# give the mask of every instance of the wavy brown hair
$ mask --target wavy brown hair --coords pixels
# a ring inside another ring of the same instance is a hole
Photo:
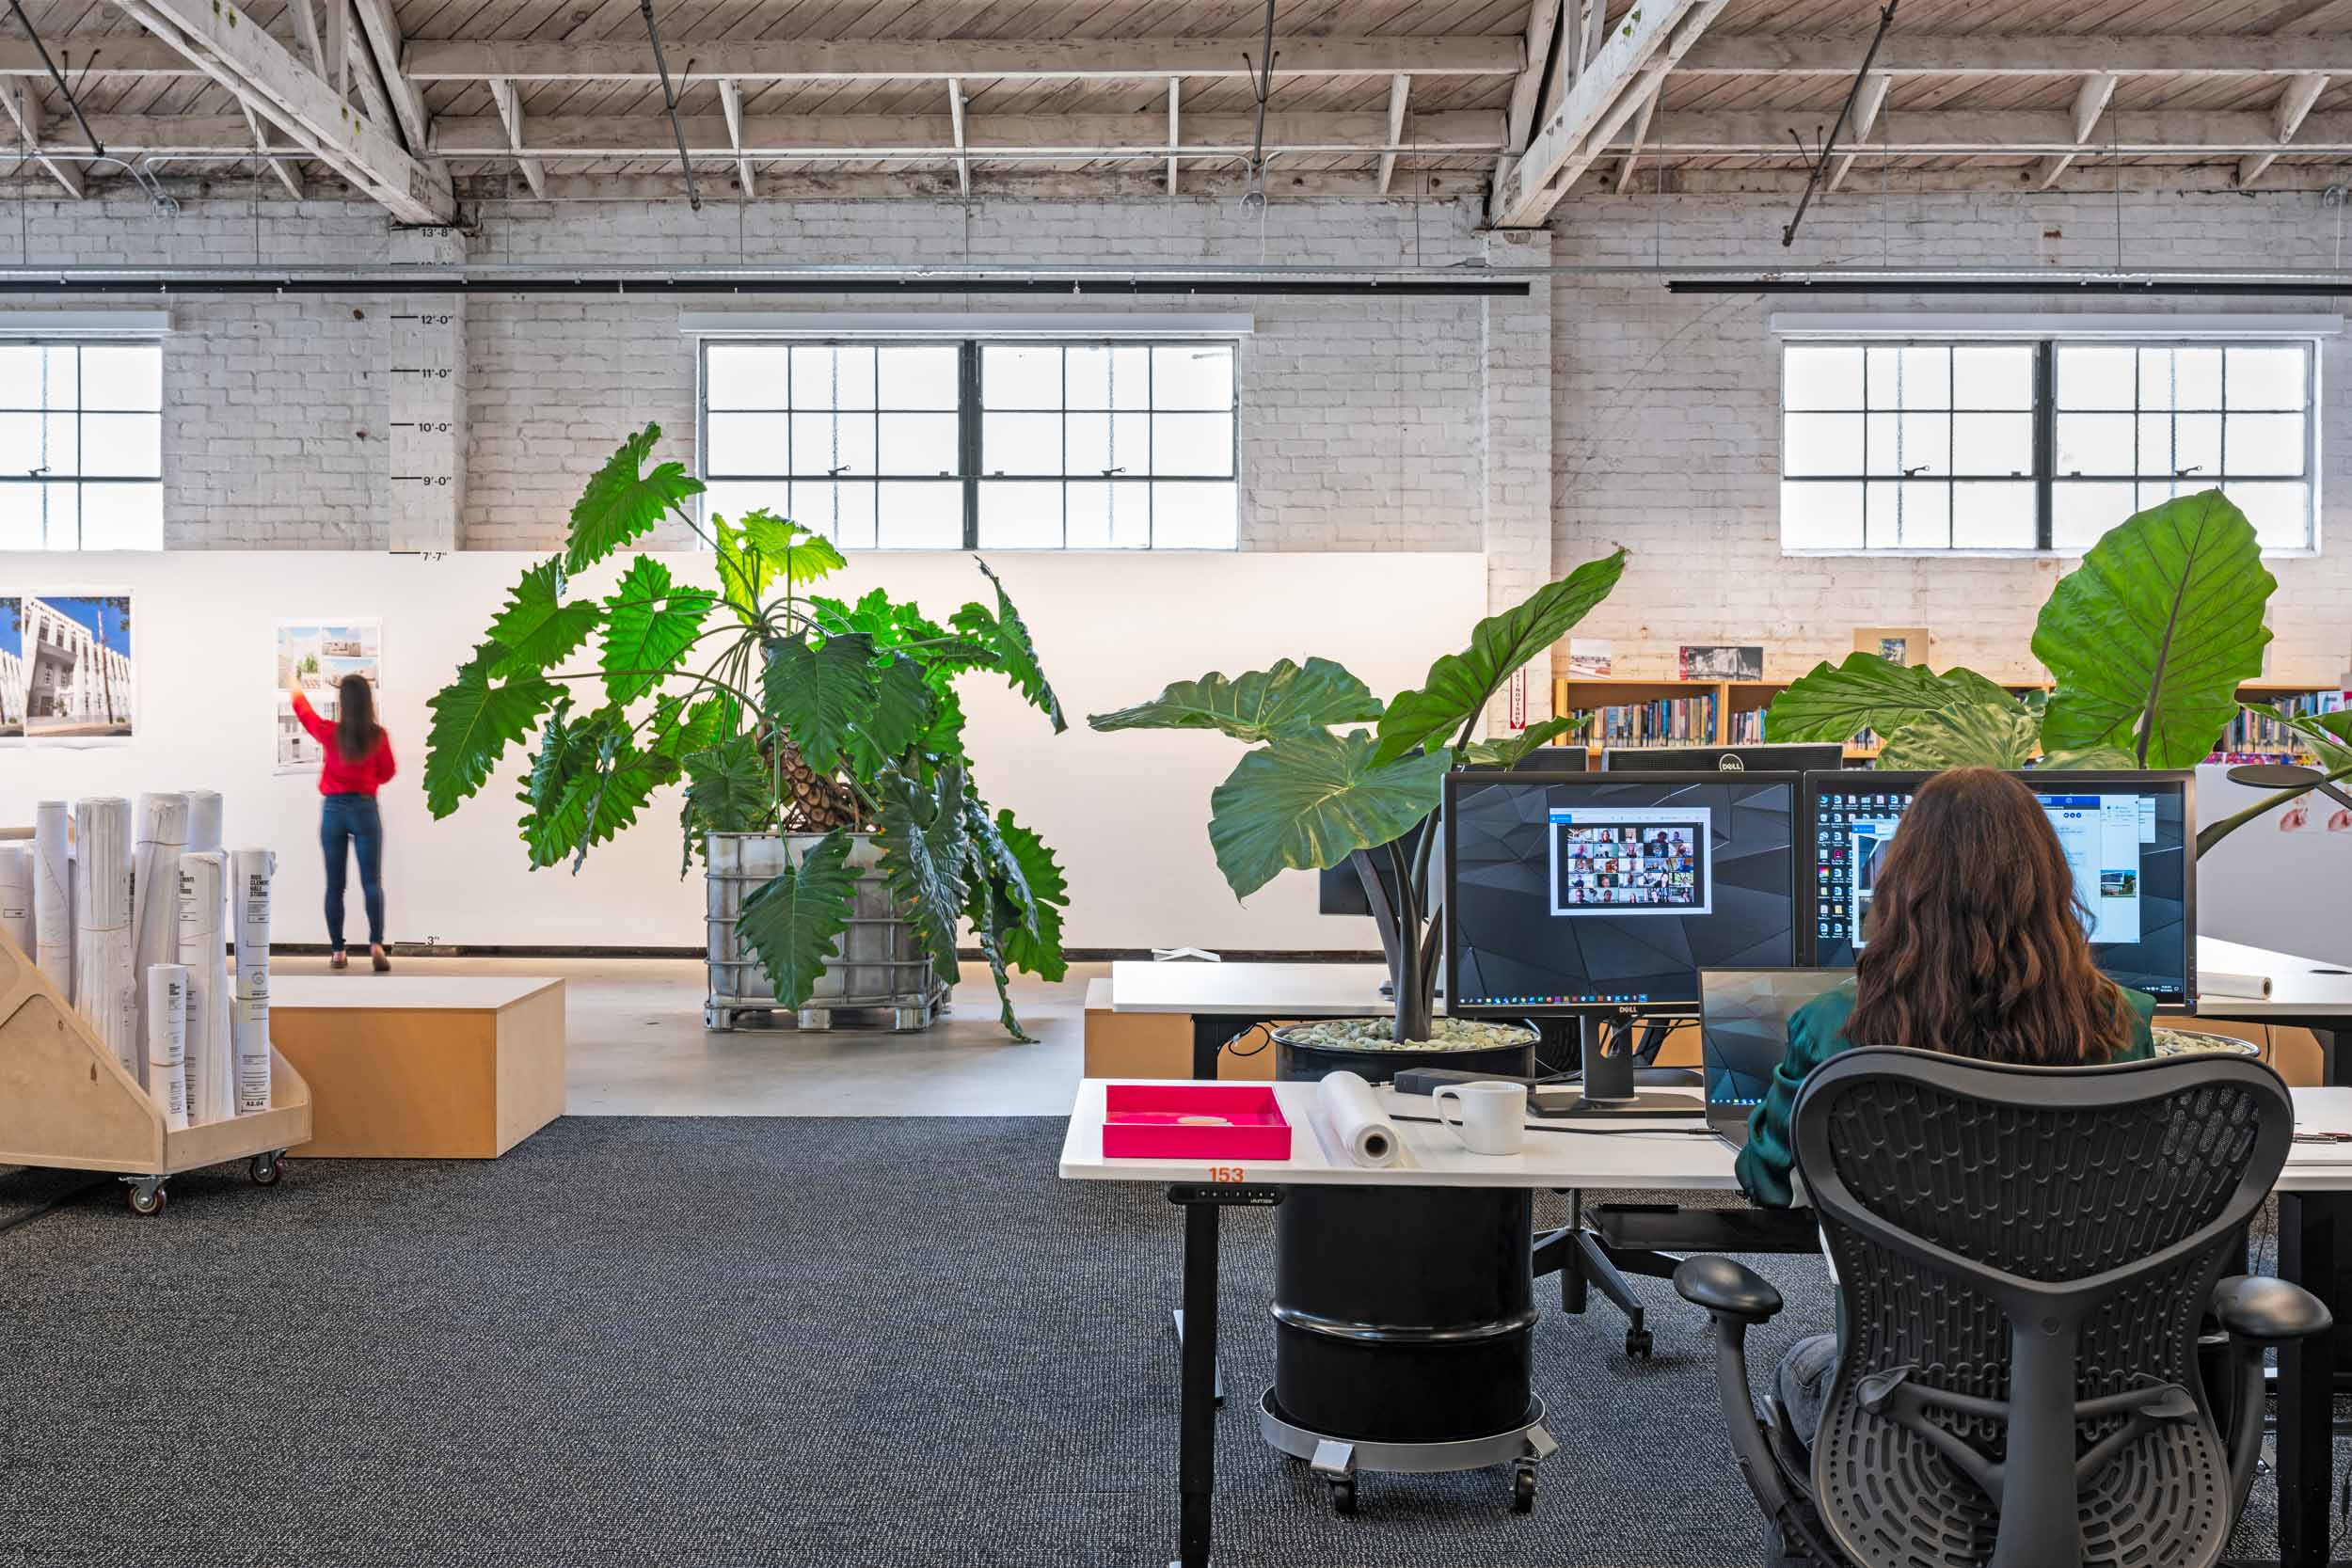
[[[2116,985],[2095,968],[2069,864],[2038,800],[2019,780],[1991,768],[1970,768],[1943,772],[1920,786],[1882,862],[1868,915],[1868,941],[1857,958],[1857,1003],[1844,1032],[1853,1043],[1905,1045],[1987,1061],[2054,1067],[2104,1062],[2126,1051],[2133,1037],[2132,1011]]]

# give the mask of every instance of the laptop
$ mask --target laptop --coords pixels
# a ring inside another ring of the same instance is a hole
[[[1852,977],[1852,969],[1788,968],[1706,969],[1699,970],[1702,1063],[1706,1092],[1706,1114],[1709,1128],[1737,1149],[1746,1145],[1750,1116],[1768,1092],[1774,1072],[1786,1053],[1788,1016],[1822,992]]]

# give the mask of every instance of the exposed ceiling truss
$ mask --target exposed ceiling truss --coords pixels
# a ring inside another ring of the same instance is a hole
[[[1215,36],[1168,37],[1168,7],[1102,0],[1080,36],[762,38],[764,11],[715,37],[692,37],[681,0],[665,0],[658,52],[623,0],[554,20],[507,4],[457,22],[413,0],[278,0],[261,23],[228,0],[105,0],[43,39],[83,101],[107,158],[92,157],[33,40],[0,38],[0,130],[20,152],[12,190],[96,195],[125,174],[178,176],[235,170],[289,198],[359,191],[405,223],[446,223],[474,198],[680,198],[693,174],[741,199],[1009,194],[1222,197],[1241,189],[1256,143],[1252,63],[1263,55],[1253,6],[1202,2]],[[1856,83],[1879,5],[1864,0],[1359,0],[1314,8],[1293,35],[1282,0],[1263,147],[1269,194],[1456,199],[1477,193],[1496,228],[1573,222],[1574,200],[1656,189],[1692,171],[1756,171],[1794,179],[1851,90],[1851,109],[1820,183],[1830,198],[1874,170],[1977,171],[1999,189],[2047,189],[2122,162],[2208,166],[2206,178],[2253,189],[2310,188],[2352,156],[2352,4],[2249,0],[2227,33],[2182,33],[2183,7],[2155,0],[2105,7],[2097,33],[2017,29],[2025,6],[1993,6],[1986,31],[1960,32],[1964,8],[1933,8],[1915,30],[1899,21]],[[800,28],[843,24],[836,6],[755,0]],[[966,8],[1017,30],[1024,8]],[[679,104],[675,130],[662,105],[665,71]],[[1774,13],[1802,13],[1803,30],[1772,30]],[[1138,19],[1136,36],[1118,36],[1120,10]]]

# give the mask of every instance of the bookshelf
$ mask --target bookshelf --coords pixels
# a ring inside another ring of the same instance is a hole
[[[1614,732],[1588,725],[1582,739],[1594,755],[1609,746],[1756,744],[1771,737],[1749,728],[1792,680],[1699,682],[1615,676],[1555,676],[1553,683],[1553,713],[1594,715],[1597,724],[1603,712],[1640,716],[1618,720]],[[2339,682],[2265,681],[2242,685],[2237,695],[2244,703],[2267,704],[2342,690]],[[2013,694],[2051,690],[2050,681],[2017,678],[2000,683]],[[1851,762],[1874,758],[1880,748],[1872,742],[1848,744],[1845,753]]]

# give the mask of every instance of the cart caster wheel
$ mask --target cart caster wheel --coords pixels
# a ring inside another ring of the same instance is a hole
[[[1531,1465],[1515,1468],[1512,1490],[1512,1512],[1520,1514],[1532,1513],[1534,1505],[1537,1490],[1537,1476]]]
[[[145,1216],[160,1213],[165,1208],[167,1200],[166,1189],[158,1186],[151,1190],[143,1190],[135,1184],[127,1192],[127,1202],[133,1212]]]
[[[248,1171],[250,1179],[256,1185],[268,1186],[278,1184],[285,1171],[285,1162],[282,1152],[272,1151],[255,1155],[249,1163]]]
[[[1330,1498],[1335,1513],[1342,1515],[1354,1515],[1357,1511],[1357,1483],[1353,1476],[1328,1481]]]
[[[1645,1361],[1652,1357],[1652,1337],[1646,1329],[1629,1330],[1625,1341],[1625,1350],[1629,1358]]]

